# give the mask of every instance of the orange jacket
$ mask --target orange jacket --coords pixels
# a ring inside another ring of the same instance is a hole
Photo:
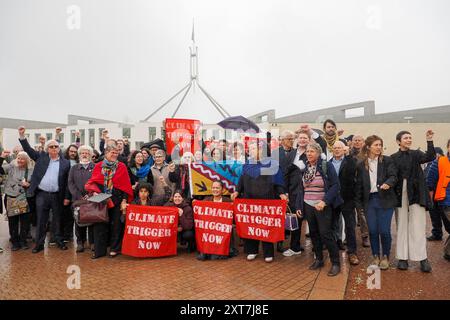
[[[447,156],[443,156],[439,158],[438,163],[438,167],[439,177],[438,182],[436,186],[435,196],[434,197],[435,201],[443,201],[446,197],[447,187],[450,181],[450,162]]]

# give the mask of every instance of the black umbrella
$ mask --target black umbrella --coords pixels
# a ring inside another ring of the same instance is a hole
[[[158,138],[150,142],[146,143],[143,145],[142,145],[141,149],[144,148],[149,148],[153,145],[158,145],[160,149],[165,150],[165,145],[164,141]]]
[[[233,116],[225,119],[216,124],[225,129],[237,130],[240,129],[244,131],[253,130],[257,133],[261,132],[260,131],[259,127],[253,122],[246,118],[242,116]]]

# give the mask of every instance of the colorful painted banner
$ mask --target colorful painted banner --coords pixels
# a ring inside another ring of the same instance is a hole
[[[165,130],[167,153],[172,155],[172,159],[177,160],[182,156],[184,152],[191,152],[192,154],[201,149],[201,124],[199,120],[169,118],[165,120]]]
[[[198,251],[205,254],[228,255],[229,253],[229,247],[231,238],[233,218],[233,203],[229,202],[195,201],[193,203],[196,244]]]
[[[177,255],[177,248],[178,208],[174,207],[143,206],[133,205],[129,205],[127,209],[125,232],[122,244],[122,254],[137,257],[159,257]]]
[[[234,211],[236,227],[236,231],[240,238],[260,240],[273,243],[284,240],[285,212],[286,214],[287,201],[283,200],[246,199],[235,199],[234,204]]]
[[[225,195],[235,192],[240,177],[242,172],[243,165],[241,162],[233,161],[212,162],[193,163],[189,165],[190,173],[191,195],[212,195],[211,191],[212,183],[217,180],[222,181],[225,191]]]

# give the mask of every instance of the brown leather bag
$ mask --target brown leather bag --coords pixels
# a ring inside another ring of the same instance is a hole
[[[79,207],[78,223],[83,225],[87,224],[98,223],[109,223],[109,218],[107,204],[106,202],[97,203],[86,200],[78,200],[74,202],[73,207]]]

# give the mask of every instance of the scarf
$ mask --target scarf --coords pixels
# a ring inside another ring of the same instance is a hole
[[[302,179],[303,179],[304,184],[308,185],[309,184],[313,181],[316,175],[317,169],[317,165],[314,165],[314,166],[308,163]]]
[[[325,134],[321,137],[325,140],[327,145],[327,149],[331,152],[333,151],[333,147],[335,142],[338,141],[338,136],[336,132],[333,136],[330,136],[326,134]],[[325,153],[325,150],[324,151]]]
[[[135,168],[132,168],[136,171],[134,172],[133,172],[139,179],[143,179],[146,178],[149,172],[151,167],[149,163],[145,163],[147,164],[143,164],[139,169]]]
[[[113,178],[115,173],[117,169],[118,161],[113,162],[109,162],[109,161],[105,159],[102,163],[102,171],[101,171],[104,178],[104,192],[108,194],[111,194],[113,189]]]

